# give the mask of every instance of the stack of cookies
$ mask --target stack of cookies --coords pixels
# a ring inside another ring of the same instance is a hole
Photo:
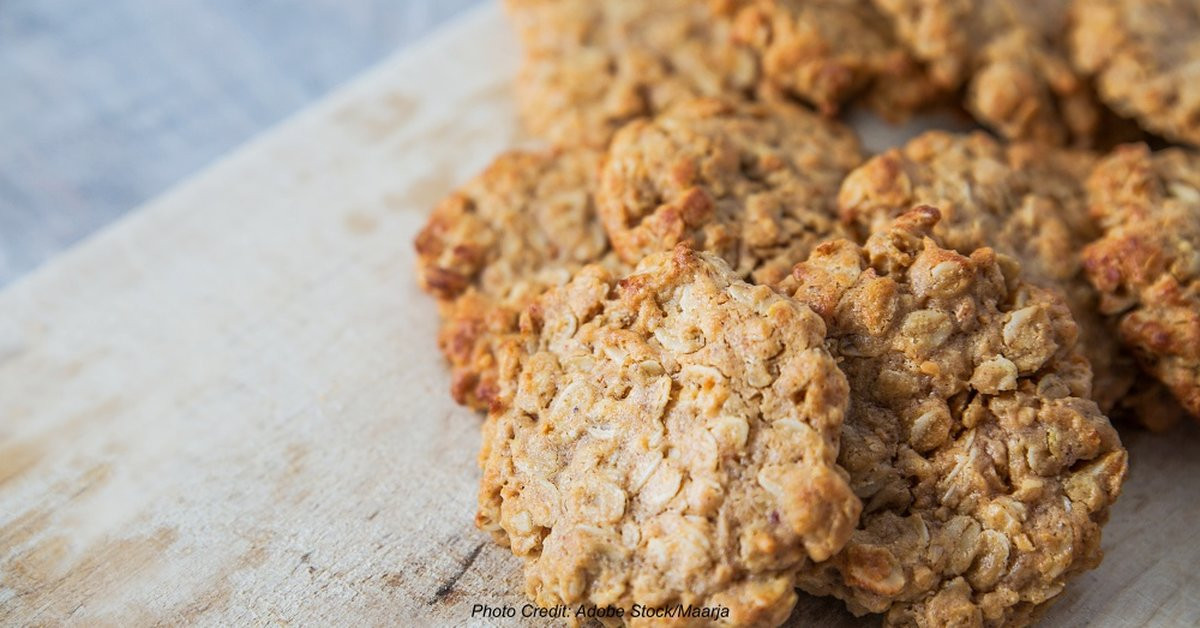
[[[1100,564],[1101,529],[1124,481],[1128,457],[1110,420],[1162,430],[1183,415],[1200,416],[1200,152],[1170,143],[1200,145],[1200,75],[1200,0],[606,0],[507,0],[525,55],[517,86],[523,123],[552,148],[507,153],[437,206],[416,241],[421,281],[443,315],[438,342],[449,363],[453,399],[485,413],[477,525],[525,561],[526,592],[538,605],[616,608],[624,624],[777,625],[788,619],[802,591],[837,597],[855,614],[882,613],[887,625],[1030,625],[1075,576]],[[898,122],[926,108],[953,109],[973,116],[983,129],[963,135],[934,130],[872,157],[837,115],[864,106]]]

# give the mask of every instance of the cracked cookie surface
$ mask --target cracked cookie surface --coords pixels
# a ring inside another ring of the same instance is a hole
[[[787,278],[791,270],[820,240],[845,234],[837,220],[835,201],[840,180],[862,160],[857,138],[849,128],[801,108],[783,104],[752,104],[703,99],[686,102],[655,118],[632,122],[615,137],[602,169],[597,197],[601,218],[617,252],[626,262],[635,263],[648,253],[669,250],[681,242],[721,255],[741,277],[773,285]]]
[[[941,212],[941,219],[932,230],[941,243],[965,255],[985,245],[1020,260],[1025,279],[1062,291],[1080,328],[1080,347],[1095,372],[1094,398],[1105,412],[1113,409],[1134,384],[1136,366],[1113,335],[1111,323],[1098,313],[1098,297],[1084,275],[1079,252],[1100,233],[1088,214],[1084,182],[1097,158],[1090,152],[1046,147],[1028,143],[1003,144],[980,132],[962,135],[934,130],[873,158],[845,178],[838,200],[843,217],[856,227],[860,238],[887,228],[898,213],[919,203],[934,206]]]
[[[966,106],[977,119],[1005,137],[1055,143],[1090,143],[1103,118],[1086,81],[1077,74],[1069,61],[1065,37],[1069,0],[873,0],[893,20],[898,35],[917,58],[929,64],[929,72],[937,84],[951,90],[966,86]]]
[[[856,613],[885,612],[887,625],[1027,625],[1073,576],[1100,563],[1100,529],[1126,475],[1126,455],[1112,426],[1087,395],[1090,379],[1087,364],[1074,349],[1076,330],[1067,308],[1052,294],[1022,281],[1017,263],[984,247],[965,257],[928,237],[939,212],[923,206],[899,217],[891,228],[874,233],[864,247],[845,240],[824,243],[796,270],[797,298],[823,316],[828,326],[828,342],[850,384],[851,394],[839,459],[865,509],[847,547],[830,561],[805,568],[799,584],[809,592],[840,597]]]
[[[682,246],[647,258],[628,276],[619,280],[600,266],[585,267],[570,283],[545,293],[522,317],[523,340],[506,344],[502,367],[513,401],[491,412],[484,426],[477,525],[525,560],[527,594],[540,605],[587,604],[619,606],[720,605],[730,608],[730,624],[776,625],[786,619],[795,602],[795,572],[810,560],[824,560],[839,550],[857,521],[860,507],[835,459],[847,395],[846,380],[823,345],[825,328],[817,314],[766,287],[742,283],[720,259]]]
[[[1108,105],[1121,114],[1137,119],[1144,128],[1172,140],[1200,146],[1200,39],[1200,0],[1076,0],[1072,6],[1071,52],[1074,63],[1083,71],[1094,76],[1100,96]]]
[[[438,299],[442,321],[437,342],[452,367],[452,396],[460,403],[485,411],[498,393],[495,351],[497,344],[517,329],[517,314],[547,287],[564,283],[583,265],[601,260],[608,251],[608,242],[596,215],[592,192],[600,155],[586,149],[540,152],[513,151],[499,156],[487,169],[440,202],[415,240],[419,279],[423,288]],[[621,265],[612,257],[608,259],[614,268]]]
[[[1200,419],[1200,153],[1175,148],[1153,153],[1144,145],[1130,145],[1117,149],[1096,168],[1087,184],[1091,208],[1105,232],[1102,237],[1087,247],[1083,257],[1088,276],[1101,294],[1101,311],[1118,317],[1120,338],[1133,349],[1145,369],[1166,385],[1192,415]]]

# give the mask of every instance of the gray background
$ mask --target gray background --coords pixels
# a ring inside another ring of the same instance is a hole
[[[293,112],[482,0],[0,0],[0,285],[4,285]]]

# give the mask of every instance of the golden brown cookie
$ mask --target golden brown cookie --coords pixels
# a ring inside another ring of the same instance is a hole
[[[629,120],[657,113],[674,103],[691,97],[750,94],[758,81],[757,62],[749,50],[731,44],[729,20],[717,17],[704,0],[505,0],[525,52],[516,86],[518,103],[523,123],[531,132],[556,144],[605,146],[614,132]]]
[[[965,105],[978,120],[1008,138],[1035,140],[1059,144],[1067,142],[1090,144],[1103,116],[1086,81],[1076,74],[1068,59],[1065,37],[1069,0],[873,0],[893,20],[897,33],[917,58],[929,64],[929,72],[935,82],[948,90],[966,86]]]
[[[1200,0],[1076,0],[1072,6],[1071,52],[1074,63],[1087,74],[1094,75],[1100,96],[1108,105],[1121,114],[1137,119],[1144,128],[1175,141],[1200,145],[1200,39]]]
[[[892,35],[888,25],[868,0],[652,0],[506,0],[506,5],[522,43],[524,56],[517,82],[518,103],[523,123],[533,134],[563,145],[586,144],[604,148],[616,130],[630,120],[659,113],[684,100],[697,97],[739,98],[749,100],[797,99],[831,115],[856,96],[890,119],[898,120],[945,97]]]
[[[1131,357],[1125,354],[1113,334],[1111,322],[1098,314],[1096,293],[1083,275],[1079,251],[1099,233],[1089,216],[1083,183],[1096,159],[1091,152],[1046,147],[1028,143],[1002,144],[982,132],[963,135],[934,131],[923,134],[902,147],[877,155],[845,179],[838,199],[843,218],[856,227],[860,237],[886,229],[897,213],[920,203],[937,207],[943,216],[932,231],[941,243],[965,255],[985,245],[1021,261],[1024,276],[1030,281],[1062,291],[1081,329],[1081,351],[1089,360],[1096,375],[1093,397],[1104,411],[1109,411],[1130,391],[1137,371]]]
[[[803,572],[799,586],[812,593],[837,595],[855,613],[884,612],[887,625],[944,626],[1025,625],[1079,572],[1096,566],[1101,559],[1100,529],[1126,475],[1126,453],[1108,420],[1087,396],[1091,382],[1087,363],[1075,349],[1076,330],[1067,307],[1052,293],[1023,282],[1016,262],[985,247],[966,256],[942,246],[932,234],[938,210],[920,206],[871,236],[864,247],[844,239],[823,244],[796,271],[796,298],[821,314],[828,327],[828,342],[850,384],[851,396],[839,459],[864,507],[860,523],[842,553]]]
[[[1082,253],[1087,275],[1101,295],[1100,308],[1107,314],[1118,316],[1120,337],[1133,350],[1144,368],[1166,385],[1191,414],[1200,419],[1200,154],[1182,149],[1169,149],[1152,154],[1145,145],[1129,145],[1118,149],[1098,165],[1087,183],[1091,208],[1105,232]]]
[[[860,95],[877,111],[889,119],[899,120],[941,99],[944,94],[927,75],[924,69],[895,37],[890,22],[867,0],[721,0],[718,4],[724,14],[734,16],[734,40],[751,48],[759,62],[764,87],[798,99],[827,114],[837,113],[846,102]]]
[[[846,381],[824,346],[824,324],[813,312],[767,287],[744,284],[720,259],[681,247],[646,258],[631,275],[619,280],[599,266],[587,267],[565,286],[549,290],[522,317],[523,341],[506,344],[503,380],[516,383],[512,403],[491,412],[484,427],[478,525],[524,560],[528,595],[539,605],[611,605],[631,612],[635,604],[658,608],[675,604],[729,608],[731,625],[778,625],[795,605],[795,572],[812,560],[824,560],[838,551],[854,527],[861,506],[835,462],[847,394]],[[655,622],[628,620],[633,626]]]
[[[741,278],[750,277],[757,283],[777,284],[820,240],[844,234],[836,219],[835,198],[842,177],[862,160],[858,142],[851,129],[801,108],[784,104],[733,103],[706,99],[686,102],[653,119],[633,121],[615,137],[603,167],[597,201],[601,218],[618,254],[631,265],[650,253],[669,250],[681,241],[723,257]]]
[[[505,335],[516,330],[518,312],[549,286],[564,284],[574,271],[605,256],[609,245],[595,212],[592,190],[600,155],[585,149],[544,152],[513,151],[499,156],[486,170],[439,203],[415,241],[419,279],[423,288],[438,299],[443,322],[437,339],[452,368],[452,395],[458,403],[486,410],[497,394],[495,348]]]

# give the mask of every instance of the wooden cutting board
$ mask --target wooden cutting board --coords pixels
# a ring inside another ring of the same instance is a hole
[[[449,401],[447,374],[435,346],[435,307],[415,286],[411,242],[432,204],[504,149],[520,142],[509,88],[518,54],[498,7],[487,6],[407,51],[0,294],[0,624],[467,624],[524,625],[520,619],[489,622],[470,616],[473,604],[522,605],[519,563],[473,528],[479,417]],[[1107,561],[1066,590],[1045,625],[1200,625],[1200,545],[1193,537],[1200,511],[1193,484],[1200,476],[1200,431],[1189,426],[1165,438],[1130,432],[1133,473],[1104,536]],[[859,625],[834,602],[803,597],[795,617],[797,625]]]

